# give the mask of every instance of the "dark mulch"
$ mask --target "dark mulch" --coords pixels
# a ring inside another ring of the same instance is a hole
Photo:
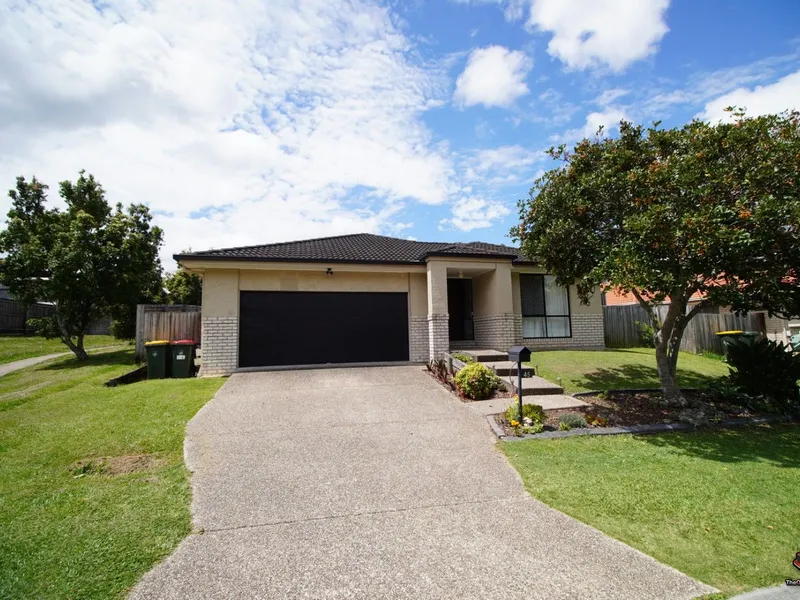
[[[677,415],[685,409],[677,407],[668,407],[661,404],[662,395],[660,391],[644,392],[627,392],[619,391],[595,396],[582,396],[580,399],[591,404],[582,410],[548,411],[548,422],[553,421],[557,427],[559,415],[565,412],[581,412],[586,415],[597,416],[607,419],[609,426],[621,426],[680,422]],[[761,416],[742,407],[729,404],[721,400],[717,395],[706,391],[686,390],[682,393],[692,406],[708,405],[720,412],[726,418]]]
[[[557,409],[545,410],[546,420],[544,424],[544,431],[558,430],[560,417],[568,413],[579,413],[588,421],[590,427],[606,427],[661,424],[681,422],[678,416],[685,408],[663,406],[661,402],[662,396],[661,391],[634,392],[612,391],[603,395],[583,396],[579,398],[590,405],[579,408]],[[729,404],[723,401],[716,395],[708,391],[684,390],[683,394],[690,404],[690,408],[696,408],[701,406],[710,407],[716,410],[721,419],[766,416],[760,413],[755,413],[745,408]],[[496,415],[495,419],[508,435],[516,435],[505,419],[505,415]]]

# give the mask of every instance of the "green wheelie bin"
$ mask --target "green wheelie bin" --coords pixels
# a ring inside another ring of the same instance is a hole
[[[170,365],[169,340],[156,340],[145,343],[145,350],[147,357],[147,373],[148,379],[160,379],[169,377]]]
[[[170,343],[171,352],[172,378],[187,378],[193,376],[194,354],[194,350],[197,343],[193,340],[177,340]]]

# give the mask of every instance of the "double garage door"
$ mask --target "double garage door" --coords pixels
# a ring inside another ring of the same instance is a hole
[[[408,298],[407,293],[343,292],[276,292],[242,291],[240,295],[239,367],[368,362],[409,361]]]

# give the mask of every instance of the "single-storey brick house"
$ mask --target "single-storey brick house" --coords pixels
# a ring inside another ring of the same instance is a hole
[[[202,325],[202,375],[231,374],[236,368],[284,365],[404,361],[421,362],[440,357],[449,349],[489,348],[503,350],[521,342],[533,349],[556,348],[603,348],[604,340],[601,294],[595,294],[588,306],[580,303],[574,286],[561,288],[539,266],[523,259],[516,248],[488,243],[428,243],[367,234],[356,234],[310,240],[179,254],[174,257],[184,268],[203,276]]]

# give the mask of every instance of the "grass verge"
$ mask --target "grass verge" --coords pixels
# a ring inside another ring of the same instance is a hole
[[[34,336],[30,337],[20,336],[0,336],[0,365],[23,359],[71,351],[61,341],[53,339],[49,340],[42,337]],[[116,339],[109,335],[90,335],[85,337],[84,343],[86,349],[108,346],[122,345],[126,343]]]
[[[660,388],[656,366],[654,349],[642,348],[610,349],[595,351],[538,351],[533,353],[531,364],[538,365],[537,374],[553,382],[557,382],[558,377],[562,377],[562,385],[567,393],[624,388]],[[707,356],[681,352],[678,359],[678,377],[680,385],[687,387],[700,387],[712,379],[728,375],[728,366],[715,355]]]
[[[796,494],[800,477],[800,427],[793,425],[642,436],[576,437],[559,440],[505,443],[501,446],[532,495],[551,506],[586,523],[727,594],[779,584],[798,575],[791,563],[800,546],[800,513]]]
[[[70,356],[0,377],[0,526],[0,597],[99,598],[121,597],[152,565],[169,553],[190,530],[188,474],[181,459],[185,424],[222,384],[222,379],[192,379],[151,381],[112,388],[103,387],[104,382],[133,368],[132,350],[102,353],[81,364]],[[127,468],[108,471],[98,457],[112,457],[108,464],[127,464]]]

